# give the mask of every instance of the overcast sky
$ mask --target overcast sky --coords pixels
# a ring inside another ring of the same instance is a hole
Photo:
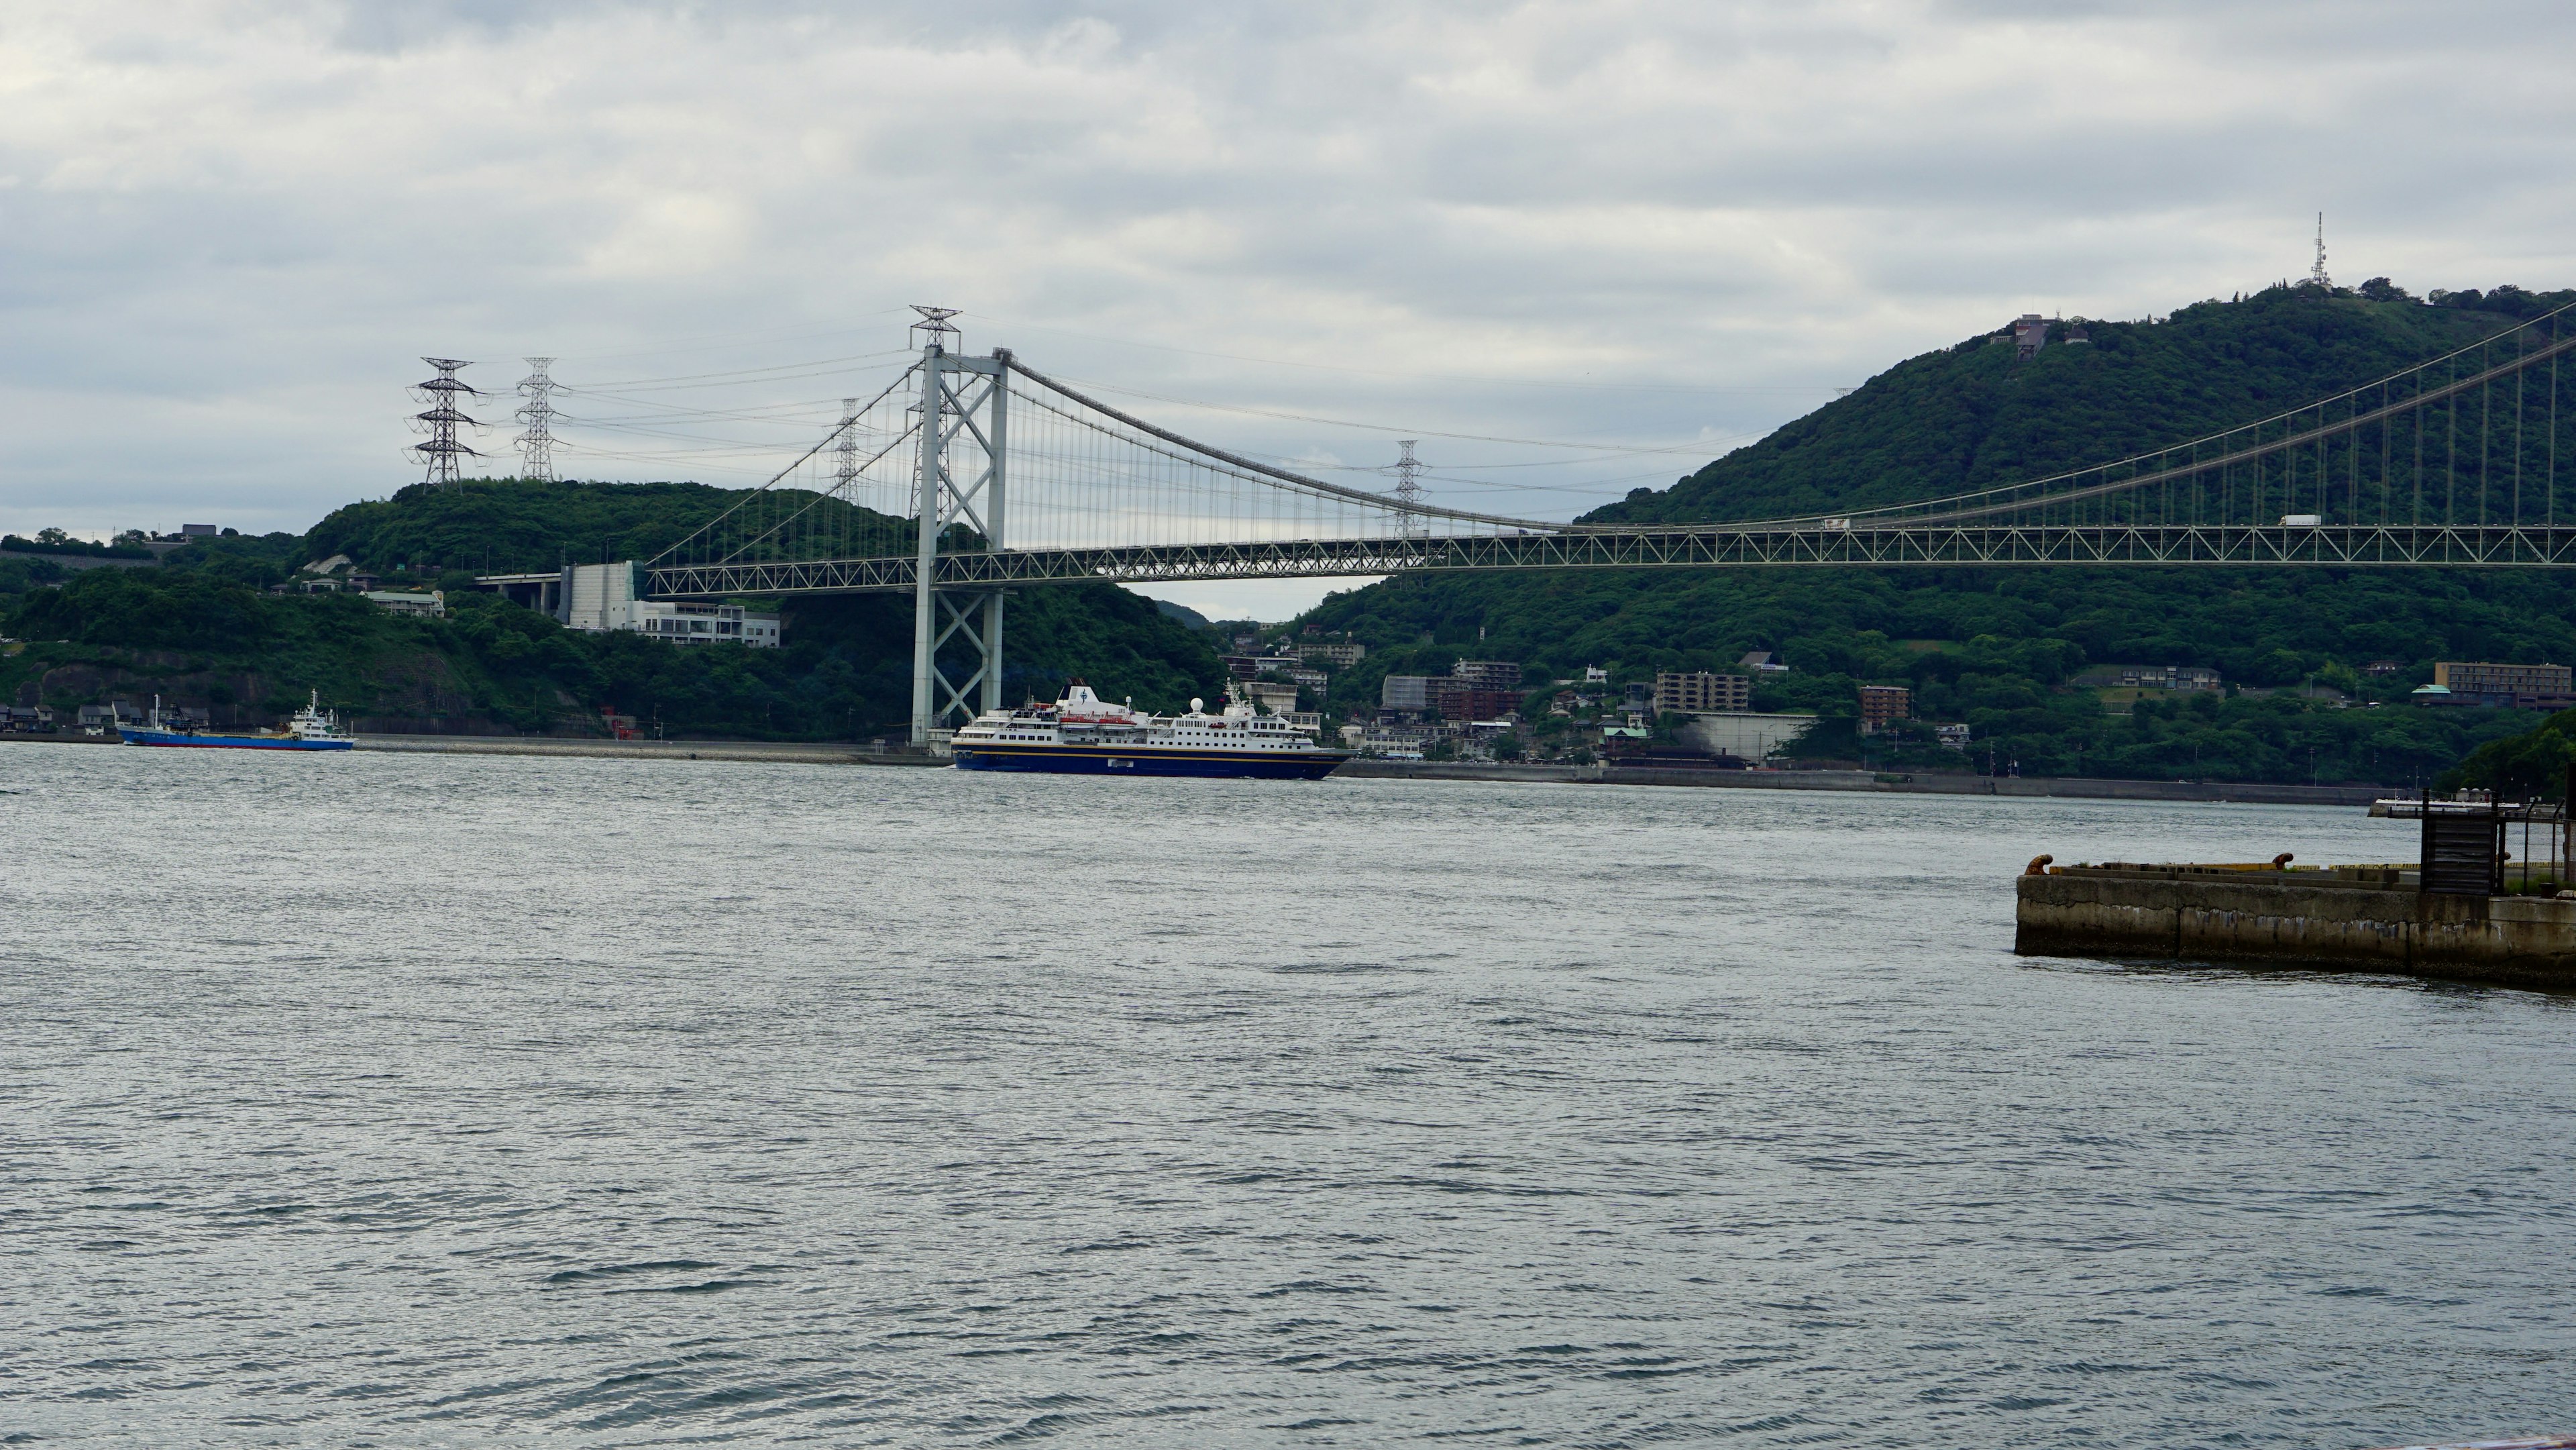
[[[1396,430],[1422,434],[1442,502],[1554,518],[1676,475],[1907,357],[2026,311],[2130,318],[2305,272],[2318,210],[2339,281],[2386,273],[2413,288],[2576,283],[2576,7],[2558,3],[1875,3],[886,5],[561,3],[12,3],[0,8],[0,529],[304,528],[337,503],[384,495],[420,474],[402,453],[423,353],[478,359],[468,379],[505,392],[542,352],[573,385],[616,385],[665,409],[564,400],[616,425],[566,426],[560,466],[577,476],[755,482],[805,443],[838,396],[883,380],[911,302],[962,307],[970,351],[1000,344],[1192,435],[1376,488]],[[1209,609],[1282,615],[1322,585],[1167,591]],[[1481,435],[1681,452],[1545,449],[1440,435]]]

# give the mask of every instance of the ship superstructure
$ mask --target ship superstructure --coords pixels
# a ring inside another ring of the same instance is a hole
[[[1229,695],[1220,711],[1210,714],[1196,698],[1187,713],[1163,717],[1102,699],[1087,685],[1076,679],[1052,706],[1031,702],[1018,710],[988,712],[957,731],[950,742],[952,758],[960,769],[1246,778],[1319,779],[1349,757],[1349,752],[1324,748],[1281,716],[1260,714],[1249,701]]]

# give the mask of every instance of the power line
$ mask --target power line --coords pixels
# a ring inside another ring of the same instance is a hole
[[[1516,445],[1631,454],[1685,454],[1699,452],[1705,445],[1695,442],[1669,446],[1642,446],[1527,439],[1391,426],[1238,405],[1219,404],[1158,394],[1097,381],[1075,378],[1070,380],[1103,391],[1188,407],[1391,433],[1413,432],[1421,436]]]

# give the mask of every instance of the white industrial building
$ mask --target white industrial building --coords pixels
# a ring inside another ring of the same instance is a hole
[[[624,630],[679,644],[737,642],[753,648],[774,648],[780,645],[781,625],[778,613],[749,610],[741,605],[647,600],[634,597],[635,569],[629,564],[571,566],[564,571],[560,618],[571,628],[595,631]]]
[[[1711,753],[1728,755],[1751,762],[1762,761],[1803,734],[1817,722],[1815,716],[1745,712],[1692,715],[1680,729],[1681,738]]]

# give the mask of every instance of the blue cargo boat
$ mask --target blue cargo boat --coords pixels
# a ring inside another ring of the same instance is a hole
[[[335,713],[320,710],[317,691],[310,693],[307,706],[297,712],[285,731],[252,735],[221,734],[166,728],[157,695],[151,720],[143,727],[119,727],[119,735],[126,745],[195,748],[231,748],[300,751],[340,751],[354,748],[354,739],[342,728]]]
[[[950,742],[952,760],[959,769],[1061,773],[1228,778],[1320,779],[1351,756],[1347,751],[1327,749],[1281,716],[1258,714],[1252,704],[1229,697],[1222,711],[1210,715],[1195,698],[1188,713],[1162,718],[1103,700],[1077,679],[1052,707],[1031,703],[1016,711],[989,711],[955,733]]]

